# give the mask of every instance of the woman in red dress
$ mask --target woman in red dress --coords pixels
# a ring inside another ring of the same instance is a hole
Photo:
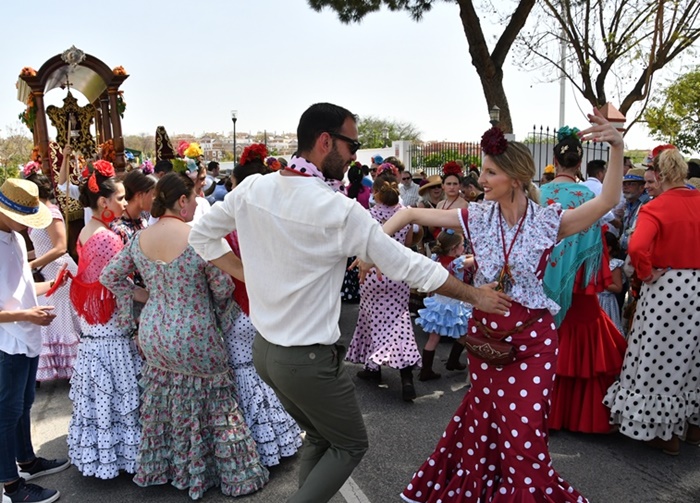
[[[384,225],[385,232],[392,233],[409,222],[450,228],[461,227],[471,241],[478,267],[474,285],[491,285],[505,291],[512,299],[511,310],[503,315],[491,315],[475,309],[467,332],[473,337],[489,336],[510,344],[516,353],[514,361],[499,367],[470,353],[471,388],[450,421],[435,450],[415,474],[401,496],[407,502],[425,503],[448,502],[567,502],[587,501],[552,469],[548,445],[548,415],[557,354],[557,335],[553,320],[559,306],[544,294],[541,279],[549,252],[558,241],[588,227],[619,202],[623,162],[623,141],[619,132],[597,112],[589,117],[593,126],[581,133],[586,139],[608,142],[612,146],[609,172],[601,195],[577,208],[563,211],[558,204],[542,207],[533,201],[535,165],[527,146],[506,140],[496,127],[482,137],[482,148],[485,154],[480,182],[485,191],[485,201],[461,210],[435,212],[410,208],[397,214]]]

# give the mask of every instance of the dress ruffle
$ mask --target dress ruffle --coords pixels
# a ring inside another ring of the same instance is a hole
[[[142,487],[170,482],[175,488],[188,490],[191,499],[200,499],[208,488],[219,486],[224,495],[239,496],[257,491],[267,483],[270,474],[261,464],[253,441],[235,400],[233,379],[230,371],[210,376],[191,376],[156,368],[145,364],[140,384],[144,390],[141,414],[143,429],[135,483]]]
[[[224,337],[229,355],[229,362],[233,370],[239,405],[257,448],[261,463],[266,466],[278,465],[283,457],[293,456],[302,445],[301,430],[294,419],[287,413],[274,392],[260,377],[253,366],[252,357],[252,344],[256,331],[247,315],[241,313],[235,322],[231,331]]]
[[[139,394],[137,379],[141,363],[133,342],[125,337],[111,337],[93,338],[84,337],[79,345],[78,356],[71,381],[69,396],[73,404],[73,413],[70,421],[68,438],[69,456],[82,475],[108,479],[118,476],[121,469],[134,474],[140,437],[139,410]]]
[[[595,294],[590,295],[574,294],[571,307],[558,331],[559,339],[559,352],[549,425],[550,429],[562,429],[592,433],[605,433],[610,430],[609,411],[602,402],[607,390],[619,374],[626,349],[626,342],[613,323],[600,307]]]
[[[418,318],[414,321],[421,326],[426,333],[436,333],[442,336],[447,336],[453,338],[459,338],[467,333],[468,322],[471,317],[471,309],[463,302],[440,295],[434,295],[424,299],[424,309],[418,310]]]

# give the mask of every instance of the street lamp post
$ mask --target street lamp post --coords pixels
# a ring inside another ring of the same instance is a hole
[[[233,159],[234,165],[235,167],[237,155],[236,154],[237,150],[236,149],[236,130],[237,114],[237,110],[231,110],[231,117],[233,125]]]
[[[490,122],[493,127],[496,127],[500,120],[500,108],[495,105],[489,111]]]
[[[384,127],[382,131],[383,133],[384,147],[388,147],[389,135],[389,131],[388,127]]]

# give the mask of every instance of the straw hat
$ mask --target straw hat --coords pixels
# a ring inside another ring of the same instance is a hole
[[[442,179],[440,175],[433,175],[428,177],[426,183],[420,186],[419,190],[419,194],[422,195],[428,190],[436,186],[442,186]]]
[[[45,228],[51,223],[52,219],[51,212],[39,199],[37,185],[29,180],[9,178],[5,181],[0,188],[0,212],[14,221],[31,228]]]
[[[693,177],[687,180],[688,185],[689,184],[696,188],[694,189],[700,190],[700,178],[697,177]]]
[[[631,181],[644,183],[645,182],[644,178],[644,174],[646,170],[643,168],[639,168],[635,167],[630,169],[623,177],[623,181]]]

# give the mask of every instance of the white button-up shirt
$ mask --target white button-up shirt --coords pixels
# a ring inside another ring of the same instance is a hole
[[[28,309],[38,305],[33,278],[28,264],[26,246],[23,237],[18,233],[13,231],[9,232],[0,231],[0,296],[0,311],[14,311]],[[8,354],[23,354],[31,358],[38,356],[42,347],[41,326],[25,321],[12,322],[0,323],[0,350]]]
[[[420,200],[419,189],[419,185],[412,181],[408,187],[406,187],[403,182],[399,184],[400,195],[402,199],[404,206],[416,207],[419,200]]]
[[[249,176],[195,224],[190,235],[190,243],[205,260],[213,260],[229,252],[230,248],[222,237],[237,228],[252,321],[266,341],[283,346],[298,346],[335,343],[339,339],[340,293],[347,257],[354,256],[377,265],[386,276],[426,291],[435,290],[447,280],[448,273],[442,266],[394,241],[360,204],[338,193],[334,193],[319,177],[285,176],[279,173]]]

